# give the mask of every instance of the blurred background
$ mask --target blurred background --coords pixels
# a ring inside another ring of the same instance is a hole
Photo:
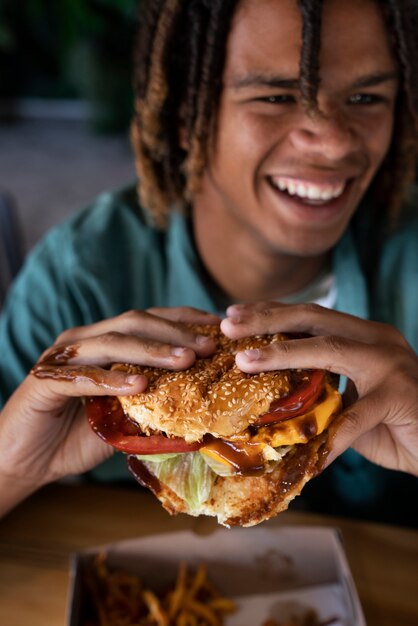
[[[101,191],[131,182],[135,176],[128,131],[132,108],[131,76],[133,43],[136,29],[138,0],[0,0],[0,194],[0,226],[2,231],[18,235],[23,253],[31,248],[47,229],[93,199]],[[0,271],[4,266],[5,244],[0,245]]]

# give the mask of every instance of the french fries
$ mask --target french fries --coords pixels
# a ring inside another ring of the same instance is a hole
[[[145,586],[143,581],[137,576],[121,570],[112,571],[108,568],[105,554],[97,554],[92,567],[84,573],[84,581],[90,595],[92,614],[86,617],[83,626],[223,626],[225,616],[237,610],[235,604],[231,599],[224,597],[208,578],[205,564],[200,564],[194,573],[188,570],[186,563],[180,562],[174,586],[160,595]],[[307,610],[303,615],[282,621],[268,619],[261,626],[330,626],[337,621],[336,617],[321,622],[314,610]]]
[[[236,607],[233,601],[221,595],[208,579],[206,568],[203,564],[199,565],[194,574],[188,571],[185,563],[180,563],[174,587],[163,594],[157,594],[149,588],[135,575],[120,571],[110,571],[107,565],[105,554],[98,554],[91,569],[85,573],[85,583],[90,595],[93,616],[86,619],[85,626],[222,626],[225,615],[235,611]]]

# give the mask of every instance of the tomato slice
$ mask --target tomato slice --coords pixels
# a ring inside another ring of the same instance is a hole
[[[286,397],[273,402],[270,407],[270,411],[260,416],[253,426],[259,427],[259,426],[289,419],[305,413],[316,402],[323,390],[325,385],[325,372],[322,370],[312,370],[305,372],[308,380],[303,382],[299,388],[293,393]]]
[[[189,444],[181,437],[169,438],[161,434],[153,435],[144,435],[138,426],[125,415],[117,398],[110,396],[87,398],[85,407],[88,421],[94,432],[104,441],[122,452],[134,454],[155,454],[197,451],[204,444],[200,442]]]

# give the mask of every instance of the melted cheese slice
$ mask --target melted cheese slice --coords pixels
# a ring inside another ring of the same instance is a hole
[[[305,414],[261,427],[247,442],[234,443],[218,439],[200,449],[200,453],[204,455],[217,474],[228,475],[232,473],[248,474],[260,472],[267,466],[269,461],[279,460],[288,450],[283,447],[301,443],[305,443],[325,430],[342,408],[342,402],[341,395],[327,383],[325,387],[325,397]],[[282,451],[274,450],[281,447]]]
[[[336,414],[340,412],[342,408],[342,403],[341,394],[327,383],[325,387],[325,398],[311,409],[305,414],[262,427],[258,431],[251,439],[252,442],[266,443],[274,447],[286,446],[301,443],[305,443],[315,436],[320,434],[329,426]]]

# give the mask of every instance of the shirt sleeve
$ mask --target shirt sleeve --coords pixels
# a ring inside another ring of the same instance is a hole
[[[104,193],[90,205],[79,210],[70,218],[52,229],[28,256],[20,273],[11,288],[0,316],[0,407],[22,381],[44,350],[51,346],[62,331],[76,326],[92,324],[100,320],[116,316],[130,308],[144,309],[150,306],[167,306],[165,282],[166,269],[165,238],[161,233],[147,225],[137,205],[136,192],[130,187],[120,191]]]
[[[77,325],[79,316],[69,288],[67,263],[68,257],[68,243],[66,239],[65,229],[57,229],[49,234],[27,258],[23,268],[10,290],[0,317],[0,406],[2,406],[14,390],[20,384],[42,352],[54,342],[58,334],[66,328]]]

